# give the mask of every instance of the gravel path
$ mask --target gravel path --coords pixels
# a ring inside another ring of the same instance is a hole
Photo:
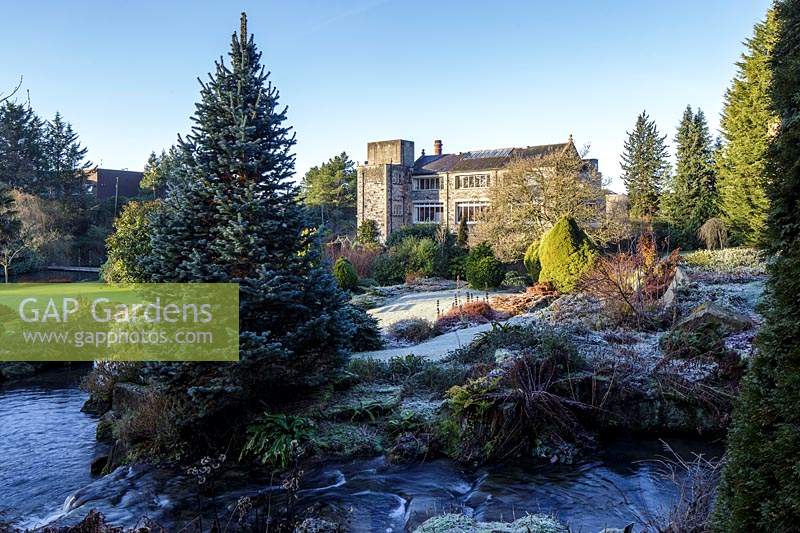
[[[422,318],[433,321],[437,318],[437,300],[443,313],[449,310],[457,292],[461,302],[466,302],[466,293],[470,292],[474,298],[482,299],[486,296],[486,292],[463,289],[457,290],[449,290],[409,293],[392,298],[383,305],[367,311],[378,319],[381,327],[384,328],[397,321],[409,318]],[[508,291],[489,291],[489,297],[510,292]]]
[[[477,334],[491,329],[492,325],[487,323],[450,332],[414,346],[387,349],[375,351],[354,353],[351,357],[362,358],[371,358],[386,361],[393,357],[411,354],[424,357],[434,361],[441,359],[449,352],[458,348],[469,344]]]

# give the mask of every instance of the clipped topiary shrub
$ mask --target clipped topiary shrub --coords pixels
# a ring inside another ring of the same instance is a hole
[[[359,279],[355,269],[351,262],[343,256],[337,259],[333,267],[333,274],[337,282],[342,289],[349,290],[353,290],[357,288]]]
[[[505,274],[505,270],[502,264],[495,256],[490,246],[486,243],[481,243],[470,250],[466,263],[466,277],[471,287],[484,290],[499,286],[503,281]]]
[[[530,245],[526,251],[523,259],[524,265],[528,273],[533,280],[538,280],[541,270],[541,265],[539,255],[540,241],[537,240]]]
[[[560,220],[547,232],[543,235],[539,249],[539,260],[541,267],[538,280],[542,282],[551,282],[560,292],[570,292],[574,290],[577,283],[584,274],[590,269],[598,255],[597,249],[589,237],[577,224],[573,219],[565,217]]]

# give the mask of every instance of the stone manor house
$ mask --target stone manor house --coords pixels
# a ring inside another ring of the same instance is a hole
[[[442,140],[435,140],[433,154],[426,155],[424,149],[419,158],[415,159],[414,142],[405,140],[396,140],[369,142],[367,146],[367,161],[357,169],[357,221],[359,225],[368,218],[377,222],[382,240],[397,229],[410,224],[446,223],[454,232],[464,217],[469,226],[477,222],[482,212],[489,207],[489,190],[501,178],[508,164],[515,158],[538,158],[560,151],[571,151],[578,157],[578,152],[570,135],[568,142],[563,143],[524,147],[482,150],[450,154],[444,154]],[[588,159],[584,162],[595,171],[591,173],[600,188],[600,177],[597,159]]]

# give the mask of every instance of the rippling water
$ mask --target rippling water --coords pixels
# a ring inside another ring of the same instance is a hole
[[[81,371],[70,371],[35,378],[0,387],[0,520],[18,520],[24,517],[27,524],[43,519],[59,508],[71,493],[90,482],[89,463],[99,449],[94,439],[96,420],[79,411],[87,396],[78,387]]]
[[[668,507],[675,495],[675,487],[662,476],[656,459],[665,453],[660,442],[653,440],[616,440],[593,460],[570,466],[519,463],[466,470],[451,461],[437,460],[411,465],[394,465],[381,458],[329,463],[309,471],[304,478],[299,505],[316,504],[337,515],[347,514],[352,531],[402,531],[416,526],[430,516],[446,512],[464,512],[482,520],[510,520],[530,512],[553,513],[576,531],[593,533],[606,526],[620,527]],[[114,523],[131,526],[145,515],[168,527],[184,526],[204,505],[192,482],[178,472],[141,466],[120,468],[106,477],[91,479],[88,463],[100,450],[94,439],[96,419],[80,412],[85,396],[76,386],[80,375],[72,373],[0,388],[0,508],[5,508],[5,518],[29,527],[57,518],[63,523],[78,522],[90,509],[99,509]],[[218,501],[228,508],[239,496],[269,493],[275,480],[255,478],[252,473],[229,472]],[[687,457],[693,451],[715,456],[721,450],[700,442],[671,440],[676,451]],[[279,504],[282,496],[275,492],[274,503]]]

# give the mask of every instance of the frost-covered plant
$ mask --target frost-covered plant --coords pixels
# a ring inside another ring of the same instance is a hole
[[[422,342],[434,336],[436,332],[434,326],[430,321],[420,318],[411,318],[398,321],[394,323],[389,327],[388,332],[389,337],[401,341],[414,343],[414,344]]]
[[[700,250],[688,253],[683,256],[683,260],[687,265],[699,267],[709,270],[726,273],[746,270],[755,273],[766,273],[766,259],[763,252],[753,248],[737,247],[717,250]]]

